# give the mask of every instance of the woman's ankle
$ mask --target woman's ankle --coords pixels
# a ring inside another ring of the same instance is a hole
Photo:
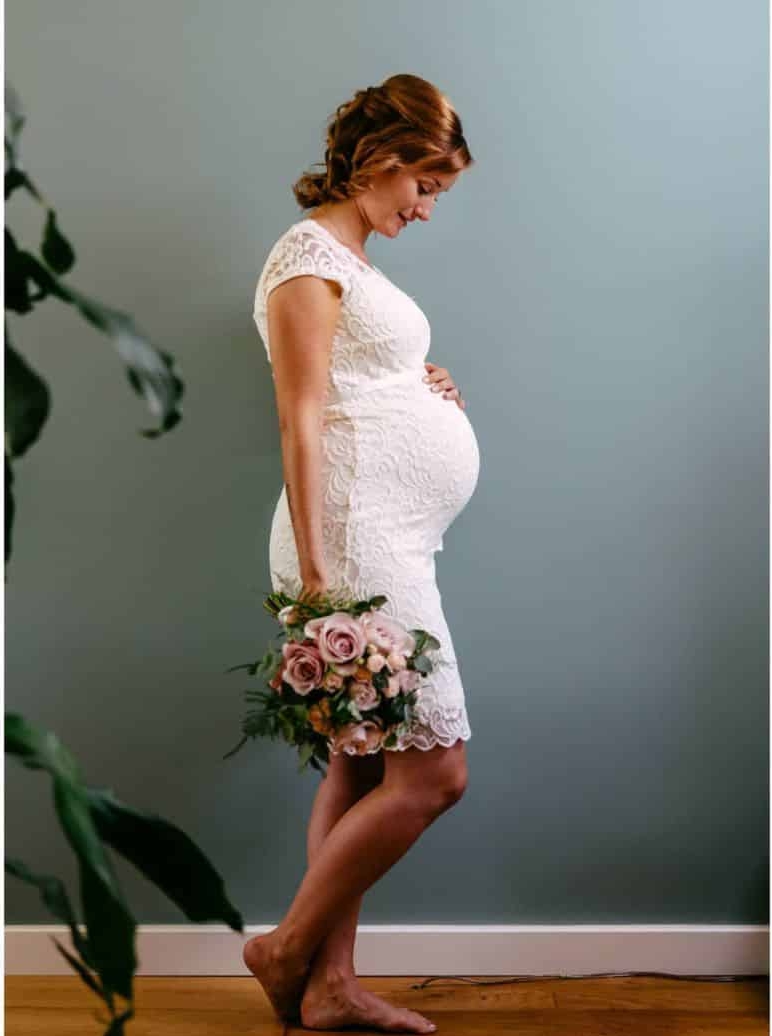
[[[278,960],[288,963],[303,963],[308,965],[312,962],[306,951],[306,948],[296,932],[287,928],[286,923],[280,925],[269,933],[273,956]]]
[[[328,992],[345,991],[358,986],[358,981],[351,961],[346,964],[334,961],[321,961],[314,959],[306,988],[314,992],[322,990]]]

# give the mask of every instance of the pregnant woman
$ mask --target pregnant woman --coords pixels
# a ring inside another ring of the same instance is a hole
[[[292,190],[307,215],[286,230],[271,249],[256,287],[254,317],[273,369],[285,481],[273,515],[269,551],[272,587],[296,597],[312,596],[336,587],[358,600],[382,593],[389,599],[382,611],[412,628],[426,629],[440,640],[435,667],[421,686],[412,722],[395,747],[386,750],[365,740],[330,743],[330,761],[314,801],[307,838],[308,869],[287,914],[275,930],[247,941],[243,960],[265,989],[279,1017],[317,1030],[355,1026],[393,1032],[433,1032],[437,1027],[420,1014],[393,1005],[362,988],[355,975],[353,954],[358,914],[364,892],[406,853],[422,832],[463,794],[467,778],[464,742],[471,736],[460,673],[435,576],[435,552],[443,547],[443,534],[474,493],[480,466],[478,446],[462,400],[445,369],[426,362],[431,328],[418,304],[369,261],[363,246],[372,231],[395,239],[410,222],[429,222],[438,199],[473,162],[457,115],[446,96],[425,80],[405,73],[362,91],[338,108],[328,128],[325,172],[304,174]]]

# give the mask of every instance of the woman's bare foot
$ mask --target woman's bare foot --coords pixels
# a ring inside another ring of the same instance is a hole
[[[252,937],[245,945],[243,951],[243,961],[262,986],[279,1018],[286,1022],[298,1022],[300,1018],[300,1007],[310,968],[309,963],[289,958],[279,950],[272,932]]]
[[[395,1006],[361,987],[354,976],[318,976],[313,974],[303,995],[300,1009],[302,1025],[310,1029],[338,1029],[351,1025],[391,1032],[431,1033],[437,1030],[433,1022],[416,1012]]]

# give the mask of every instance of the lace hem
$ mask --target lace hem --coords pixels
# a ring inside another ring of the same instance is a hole
[[[358,751],[356,746],[345,746],[342,751],[349,755],[375,754],[380,751],[404,751],[413,747],[423,751],[427,751],[437,746],[450,747],[458,740],[468,741],[471,737],[471,731],[465,709],[459,709],[449,712],[433,711],[432,718],[436,726],[441,726],[441,731],[428,723],[414,722],[408,730],[398,737],[396,744],[390,747],[379,746],[368,750]],[[329,738],[328,745],[331,754],[336,755],[341,753],[333,751],[333,741]]]

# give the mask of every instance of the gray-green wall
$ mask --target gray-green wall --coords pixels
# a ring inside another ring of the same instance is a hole
[[[365,897],[362,923],[765,923],[768,919],[768,27],[762,0],[625,0],[497,2],[252,2],[7,0],[6,70],[29,112],[21,153],[79,253],[71,283],[130,314],[180,365],[186,386],[183,423],[155,443],[137,434],[150,423],[107,340],[55,301],[9,324],[13,340],[53,388],[53,412],[41,440],[16,467],[18,515],[6,593],[6,706],[55,731],[78,758],[88,781],[180,824],[209,853],[248,923],[278,923],[304,872],[306,823],[318,779],[282,743],[250,743],[231,761],[220,758],[238,740],[246,678],[223,670],[256,657],[275,630],[260,604],[268,588],[268,529],[282,474],[271,378],[251,314],[255,278],[274,239],[300,216],[289,186],[322,153],[325,118],[358,88],[407,70],[435,81],[458,107],[476,165],[439,204],[431,223],[369,243],[372,259],[422,305],[433,326],[429,359],[449,369],[466,399],[483,458],[478,489],[437,555],[439,583],[465,681],[472,729],[467,793]],[[75,867],[54,817],[48,777],[8,765],[6,851],[77,888]],[[180,912],[119,859],[116,864],[140,923],[182,923]],[[35,893],[10,878],[6,902],[8,923],[49,923]],[[37,243],[40,213],[15,195],[6,216],[23,242]]]

